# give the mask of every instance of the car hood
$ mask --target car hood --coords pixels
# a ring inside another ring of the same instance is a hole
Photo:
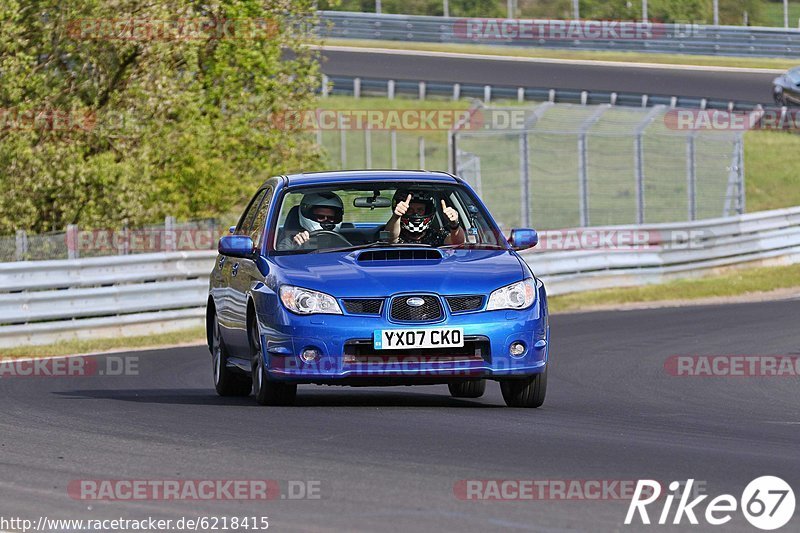
[[[435,260],[412,260],[368,261],[358,260],[363,251],[346,253],[299,254],[274,257],[270,259],[279,270],[277,281],[321,291],[340,297],[386,296],[403,292],[430,292],[442,294],[486,294],[500,287],[523,279],[525,272],[518,257],[508,250],[441,250],[442,258]]]

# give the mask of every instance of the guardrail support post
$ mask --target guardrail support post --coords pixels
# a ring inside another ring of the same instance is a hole
[[[525,98],[525,90],[522,86],[517,89],[517,101],[520,102],[524,102]]]
[[[461,85],[458,83],[454,83],[453,86],[453,93],[452,98],[455,102],[456,101],[460,99]]]
[[[387,85],[387,95],[388,99],[394,99],[395,97],[395,80],[388,80]]]
[[[745,174],[744,143],[744,135],[739,135],[739,163],[738,167],[739,171],[739,191],[738,214],[744,214],[746,206],[745,181]]]
[[[489,85],[485,85],[484,88],[484,103],[487,104],[491,102],[491,86]]]
[[[353,81],[353,97],[358,100],[361,96],[361,78],[359,77],[355,77]]]
[[[426,96],[426,84],[423,80],[419,82],[418,91],[418,99],[421,100],[425,100]]]

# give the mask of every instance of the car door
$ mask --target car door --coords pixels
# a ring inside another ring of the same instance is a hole
[[[241,303],[243,295],[238,293],[239,288],[237,283],[238,271],[241,266],[241,258],[223,255],[219,255],[216,267],[220,286],[216,291],[215,300],[222,339],[229,353],[240,350],[239,344],[241,332],[245,326]],[[254,196],[243,213],[234,231],[238,235],[249,235],[259,206],[266,193],[266,189],[260,189]]]
[[[231,266],[231,293],[232,317],[236,325],[231,331],[231,336],[229,347],[242,357],[249,357],[249,343],[246,320],[248,294],[256,282],[263,282],[263,276],[259,270],[256,261],[260,252],[268,211],[271,204],[273,190],[270,186],[262,190],[258,198],[258,204],[251,217],[249,212],[248,217],[238,234],[250,236],[253,241],[256,252],[251,257],[243,258],[233,258]]]

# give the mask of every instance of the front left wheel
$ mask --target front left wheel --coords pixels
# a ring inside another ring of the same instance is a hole
[[[215,389],[218,395],[223,396],[247,396],[251,393],[252,385],[251,380],[244,374],[237,373],[233,370],[227,367],[227,362],[228,356],[220,335],[220,327],[215,313],[211,322],[211,338],[210,349],[212,357],[213,375]]]
[[[539,408],[544,402],[546,393],[547,381],[547,367],[544,371],[529,378],[521,379],[513,379],[501,381],[501,392],[507,406],[512,407],[516,407]]]

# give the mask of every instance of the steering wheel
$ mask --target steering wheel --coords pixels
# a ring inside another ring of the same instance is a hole
[[[332,238],[340,243],[344,246],[350,246],[353,244],[339,233],[328,230],[317,230],[309,233],[309,240],[304,243],[301,247],[301,249],[318,248],[319,237],[325,237]],[[314,246],[310,246],[313,242]]]

